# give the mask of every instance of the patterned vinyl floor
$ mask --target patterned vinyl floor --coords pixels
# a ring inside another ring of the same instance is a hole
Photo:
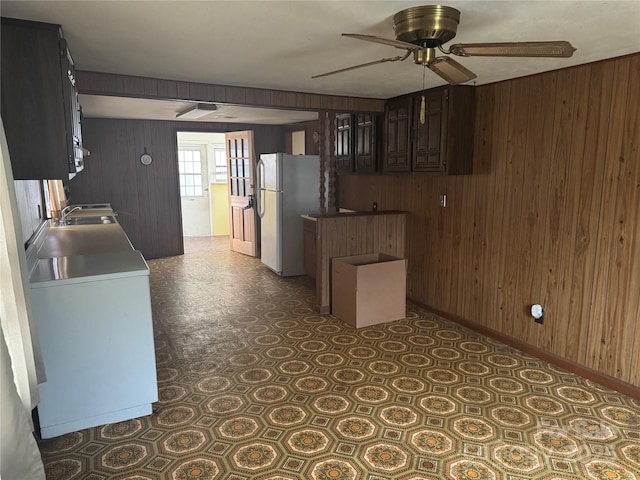
[[[230,252],[219,240],[190,239],[184,256],[150,261],[159,397],[151,416],[73,433],[40,443],[48,480],[157,479],[184,480],[258,480],[513,479],[640,479],[640,402],[602,387],[409,305],[404,320],[356,330],[336,318],[313,311],[314,287],[307,277],[279,279],[257,260]]]

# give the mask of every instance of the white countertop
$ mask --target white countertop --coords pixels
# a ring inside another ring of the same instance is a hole
[[[48,220],[49,224],[36,244],[37,258],[48,258],[94,254],[134,250],[122,227],[117,223],[89,225],[73,225],[57,226],[54,221]]]
[[[106,280],[110,279],[145,275],[149,275],[148,265],[139,251],[131,250],[105,253],[38,259],[30,279],[32,288],[39,288],[57,285],[66,285],[76,283]]]
[[[142,254],[134,249],[119,223],[74,225],[59,226],[55,221],[49,220],[43,224],[34,242],[27,251],[31,288],[37,288],[144,275],[149,275],[149,268]],[[91,210],[100,215],[104,210],[97,206]]]

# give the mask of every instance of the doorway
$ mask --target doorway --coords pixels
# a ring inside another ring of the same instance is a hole
[[[178,152],[178,163],[183,230],[183,236],[188,238],[197,237],[229,236],[229,204],[227,188],[227,169],[225,139],[225,135],[221,133],[193,132],[177,132]]]

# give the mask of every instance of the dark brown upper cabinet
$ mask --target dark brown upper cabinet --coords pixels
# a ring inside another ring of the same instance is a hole
[[[390,171],[446,173],[451,175],[470,174],[472,170],[475,105],[475,87],[465,86],[445,86],[389,100],[387,108],[387,129],[393,135],[387,135],[387,154],[384,164],[384,171]],[[404,143],[399,149],[393,133],[400,132],[397,111],[401,104],[411,104],[413,107],[409,124],[409,148],[410,154],[404,155]],[[423,94],[424,96],[424,115],[421,119]]]
[[[336,115],[336,169],[338,173],[375,173],[377,169],[377,160],[378,156],[377,147],[378,128],[380,123],[374,114],[355,114],[348,113]]]
[[[425,92],[425,102],[424,123],[420,117],[422,94],[414,96],[414,121],[415,134],[413,144],[412,170],[418,172],[442,172],[450,174],[469,174],[472,170],[473,142],[475,107],[475,92],[474,87],[464,86],[446,86]]]
[[[377,171],[378,145],[379,127],[380,123],[376,115],[370,114],[357,114],[355,117],[355,146],[354,150],[355,170],[358,173],[373,173]]]
[[[411,168],[411,131],[413,104],[413,96],[406,96],[387,101],[385,109],[385,152],[383,164],[383,172],[409,172]]]
[[[81,132],[81,115],[75,83],[73,63],[59,25],[2,18],[1,29],[1,112],[11,159],[14,179],[61,179],[65,182],[81,169],[83,156]]]
[[[64,86],[63,91],[65,119],[65,126],[67,145],[67,152],[68,166],[70,174],[77,173],[83,169],[84,165],[84,161],[82,139],[82,114],[76,82],[75,75],[75,66],[73,60],[64,40],[65,39],[61,39],[61,69],[63,77],[62,81]]]
[[[349,113],[336,115],[336,171],[339,173],[346,173],[354,171],[354,159],[352,147],[353,145],[353,137],[354,131],[352,127],[353,123],[353,116]]]

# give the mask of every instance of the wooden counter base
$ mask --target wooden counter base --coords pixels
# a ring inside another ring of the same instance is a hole
[[[317,300],[316,309],[322,314],[328,314],[331,310],[331,286],[330,279],[332,258],[370,253],[382,253],[405,259],[405,235],[407,212],[397,211],[380,211],[378,212],[359,212],[304,216],[309,220],[315,220],[316,226],[315,246],[316,270],[316,294]]]

